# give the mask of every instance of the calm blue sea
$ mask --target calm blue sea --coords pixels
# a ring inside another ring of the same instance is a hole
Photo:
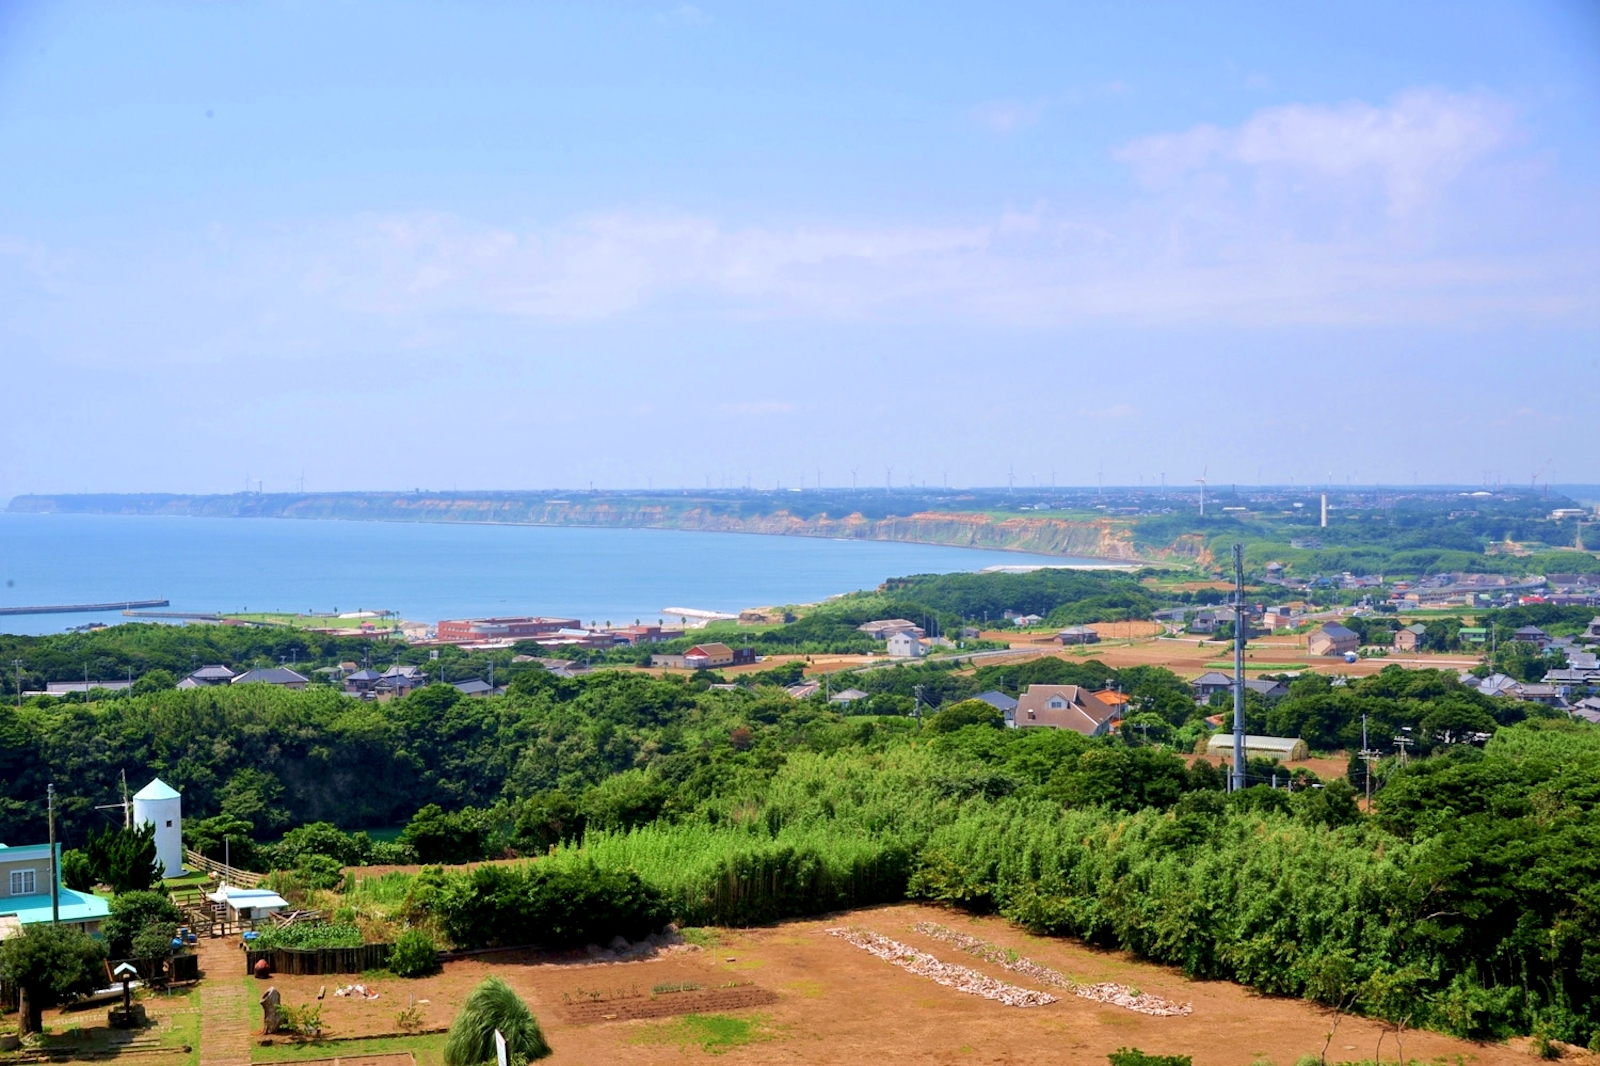
[[[1094,561],[925,545],[714,533],[450,524],[10,514],[0,512],[0,607],[169,598],[174,612],[392,609],[414,622],[498,614],[539,614],[618,622],[657,618],[666,606],[733,612],[753,606],[817,601],[833,594],[876,586],[888,577],[1030,563],[1094,565]],[[121,614],[0,616],[0,632],[46,634],[93,621],[122,622]]]

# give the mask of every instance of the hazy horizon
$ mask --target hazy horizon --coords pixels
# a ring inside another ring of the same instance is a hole
[[[603,7],[357,3],[334,6],[62,3],[0,6],[0,347],[8,397],[0,428],[0,500],[27,493],[276,491],[541,490],[810,486],[916,481],[972,486],[1193,484],[1574,485],[1600,482],[1593,399],[1600,394],[1600,9],[1583,2],[1207,6],[733,7],[665,1]]]

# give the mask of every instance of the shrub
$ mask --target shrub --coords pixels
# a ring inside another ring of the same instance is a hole
[[[635,871],[603,868],[591,862],[560,864],[546,860],[519,866],[480,866],[469,874],[452,877],[440,895],[436,908],[443,930],[455,944],[471,947],[533,943],[548,948],[562,948],[608,940],[617,934],[634,941],[661,928],[670,917],[659,893],[646,886]]]
[[[432,936],[423,929],[407,928],[396,938],[389,960],[389,969],[398,976],[407,978],[427,976],[440,970],[437,947]]]
[[[473,1066],[494,1060],[496,1055],[494,1035],[497,1029],[505,1039],[510,1057],[529,1061],[549,1056],[551,1052],[536,1019],[525,1003],[500,978],[490,977],[477,986],[468,996],[447,1035],[444,1052],[446,1066]]]
[[[1187,1055],[1152,1055],[1135,1048],[1124,1047],[1107,1056],[1111,1066],[1192,1066],[1192,1057]]]
[[[155,891],[133,891],[118,895],[111,902],[109,915],[102,930],[114,958],[128,958],[133,954],[135,938],[153,924],[158,924],[167,930],[166,937],[169,942],[178,924],[183,920],[183,915],[167,896]]]

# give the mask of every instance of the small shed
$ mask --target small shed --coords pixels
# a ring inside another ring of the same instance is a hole
[[[1096,630],[1088,626],[1081,625],[1064,628],[1058,632],[1057,638],[1063,645],[1099,643],[1100,637]]]
[[[214,892],[206,893],[207,899],[224,906],[230,911],[229,918],[235,921],[254,921],[266,918],[289,907],[288,901],[273,891],[259,888],[251,889],[231,886],[224,882]]]
[[[1244,739],[1246,758],[1267,758],[1282,762],[1300,761],[1309,758],[1309,747],[1303,739],[1277,737],[1247,734]],[[1219,732],[1209,738],[1207,752],[1211,755],[1231,756],[1233,752],[1233,733]]]

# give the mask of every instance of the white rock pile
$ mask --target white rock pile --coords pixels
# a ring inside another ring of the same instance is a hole
[[[1128,987],[1113,983],[1081,985],[1062,974],[1005,948],[932,922],[920,922],[911,927],[916,931],[1009,970],[1027,975],[1052,986],[1069,990],[1078,997],[1117,1006],[1143,1014],[1160,1017],[1186,1016],[1192,1013],[1192,1005],[1175,1003],[1158,996],[1138,992]]]
[[[917,975],[926,977],[938,984],[1014,1007],[1034,1007],[1056,1002],[1056,998],[1045,992],[1018,987],[996,980],[969,968],[944,963],[933,956],[871,931],[853,927],[827,929],[831,935],[840,937],[854,946]]]

